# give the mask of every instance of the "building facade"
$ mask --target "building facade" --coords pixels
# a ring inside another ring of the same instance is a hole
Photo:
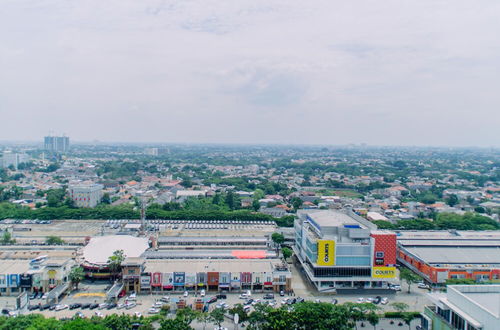
[[[74,202],[76,207],[88,207],[92,208],[96,206],[101,202],[103,191],[104,186],[100,184],[90,184],[86,185],[72,185],[68,187],[69,194],[71,198]]]
[[[3,154],[2,158],[0,158],[0,167],[6,168],[10,166],[12,166],[16,169],[18,168],[19,164],[23,163],[27,163],[30,159],[30,158],[27,154],[21,153],[17,153],[9,151],[5,151]]]
[[[500,247],[500,232],[496,231],[401,231],[397,237],[397,261],[420,275],[428,282],[433,285],[444,285],[448,279],[466,279],[473,280],[479,283],[485,281],[496,280],[500,279],[500,256],[498,252]]]
[[[439,294],[435,293],[428,295],[433,305],[425,306],[423,315],[422,324],[424,330],[495,330],[500,328],[500,285],[451,285],[447,287],[447,292]]]
[[[329,292],[335,289],[364,288],[386,288],[390,281],[395,280],[396,274],[396,236],[393,232],[377,230],[375,225],[351,212],[347,213],[336,211],[306,210],[298,213],[298,219],[294,222],[295,236],[295,254],[300,262],[308,278],[319,291]]]

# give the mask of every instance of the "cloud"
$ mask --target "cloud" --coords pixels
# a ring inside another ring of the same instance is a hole
[[[57,0],[4,0],[0,6],[0,111],[2,120],[14,124],[1,126],[0,139],[38,139],[50,130],[65,132],[77,140],[102,140],[202,142],[334,143],[366,142],[376,144],[498,145],[500,120],[498,85],[500,78],[499,2],[495,0],[454,0],[402,2],[396,0],[353,2],[322,0],[307,2],[279,0],[142,0],[77,1]]]

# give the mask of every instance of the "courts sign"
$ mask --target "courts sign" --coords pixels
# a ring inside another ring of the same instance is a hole
[[[395,278],[396,276],[396,268],[394,267],[373,267],[372,272],[372,277],[375,278]]]
[[[317,241],[318,247],[318,253],[317,264],[320,266],[334,266],[335,264],[335,241],[331,240],[319,240]]]

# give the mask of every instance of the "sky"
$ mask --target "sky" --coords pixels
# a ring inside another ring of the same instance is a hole
[[[74,141],[144,142],[315,144],[336,145],[354,143],[374,145],[500,146],[500,0],[372,0],[368,1],[220,0],[0,0],[0,140],[40,140],[49,133],[68,135]]]

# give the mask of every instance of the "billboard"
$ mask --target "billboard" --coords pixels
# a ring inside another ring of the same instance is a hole
[[[334,266],[335,264],[335,241],[331,240],[318,240],[317,243],[318,254],[317,263],[320,266]]]
[[[174,272],[174,285],[177,286],[184,286],[185,282],[185,273],[183,272]]]
[[[372,277],[375,278],[395,278],[396,276],[396,268],[394,267],[373,267],[372,270]]]
[[[141,289],[149,289],[151,286],[151,275],[147,275],[143,274],[142,276],[141,274],[140,281]]]

